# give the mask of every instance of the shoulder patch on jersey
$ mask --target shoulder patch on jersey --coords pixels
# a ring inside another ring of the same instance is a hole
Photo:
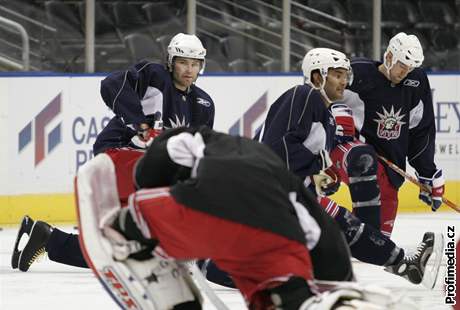
[[[417,87],[420,85],[420,81],[416,80],[408,79],[406,79],[403,84],[404,86]]]
[[[406,122],[400,121],[404,118],[405,114],[401,115],[400,116],[401,110],[394,112],[394,106],[392,106],[389,113],[383,106],[383,113],[376,112],[379,118],[373,120],[378,123],[377,130],[377,136],[387,140],[398,139],[400,135],[402,125],[406,124]]]
[[[198,97],[197,99],[197,103],[202,105],[206,107],[210,107],[211,106],[211,102],[205,99],[201,98]]]

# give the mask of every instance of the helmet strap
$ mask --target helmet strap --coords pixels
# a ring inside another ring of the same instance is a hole
[[[174,61],[175,56],[169,57],[171,56],[167,56],[167,68],[168,70],[172,75],[174,67],[174,63],[175,59]]]
[[[393,53],[391,53],[391,57],[392,56],[390,65],[387,64],[387,56],[390,51],[386,51],[384,54],[383,63],[387,73],[387,76],[389,79],[390,75],[390,71],[392,67],[393,67],[395,63],[394,58],[395,60]]]
[[[310,83],[307,83],[315,89],[319,91],[321,95],[326,101],[326,105],[329,106],[332,102],[326,93],[324,89],[324,88],[326,84],[327,73],[321,72],[321,70],[318,71],[318,72],[321,77],[322,81],[320,86],[316,86],[313,80],[313,75],[310,79]],[[307,80],[304,76],[304,84]]]
[[[323,80],[319,89],[321,94],[326,101],[327,106],[334,102],[330,99],[325,91],[325,87],[326,83],[327,75],[325,76],[321,75]]]
[[[322,88],[321,86],[320,92],[323,97],[326,101],[327,105],[328,106],[334,102],[331,100],[330,99],[326,93],[323,86]]]

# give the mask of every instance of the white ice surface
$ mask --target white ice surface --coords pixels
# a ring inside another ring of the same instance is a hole
[[[33,264],[29,272],[24,273],[10,268],[10,258],[16,232],[16,228],[4,228],[0,233],[0,309],[5,310],[27,309],[68,310],[117,309],[116,305],[89,270],[67,266],[55,263],[46,258],[39,262]],[[444,305],[443,292],[443,285],[446,263],[445,257],[443,257],[443,265],[435,289],[430,291],[421,286],[415,286],[403,279],[384,272],[381,267],[355,262],[354,267],[359,282],[366,284],[375,284],[388,288],[396,293],[403,293],[411,298],[423,309],[435,310],[446,309],[452,309]],[[424,232],[428,230],[445,233],[448,225],[455,226],[456,237],[460,238],[460,215],[456,213],[434,213],[432,214],[403,214],[398,216],[393,235],[393,240],[403,247],[412,251],[420,241]],[[245,309],[242,297],[236,291],[212,285],[219,297],[232,309]],[[204,309],[213,309],[212,305],[206,304]],[[69,227],[68,232],[73,230]]]

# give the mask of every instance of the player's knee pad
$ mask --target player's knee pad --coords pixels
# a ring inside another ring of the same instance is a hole
[[[376,154],[373,148],[368,145],[362,145],[351,149],[347,157],[347,171],[349,178],[349,188],[353,204],[353,208],[368,207],[380,207],[380,190],[377,179],[378,164]],[[379,224],[380,219],[375,216],[370,216],[373,218],[366,219],[366,217],[362,218],[365,222],[369,222],[376,225]],[[374,212],[370,212],[374,215],[380,214],[379,209]]]
[[[372,146],[368,145],[361,145],[351,148],[347,156],[347,172],[350,177],[355,177],[375,175],[377,174],[377,166],[378,168],[377,157],[375,151]]]

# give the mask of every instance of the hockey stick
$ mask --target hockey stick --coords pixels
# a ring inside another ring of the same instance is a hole
[[[376,155],[392,169],[400,175],[414,184],[424,191],[428,192],[432,192],[431,191],[426,185],[422,184],[413,176],[409,174],[390,161],[384,157],[379,155]],[[454,210],[458,212],[460,212],[460,207],[459,207],[454,203],[444,197],[442,197],[442,202]]]
[[[214,307],[218,310],[230,310],[224,303],[216,294],[209,285],[203,275],[194,262],[186,263],[188,262],[180,262],[179,265],[190,272],[193,278],[201,289],[204,294],[209,300]]]

